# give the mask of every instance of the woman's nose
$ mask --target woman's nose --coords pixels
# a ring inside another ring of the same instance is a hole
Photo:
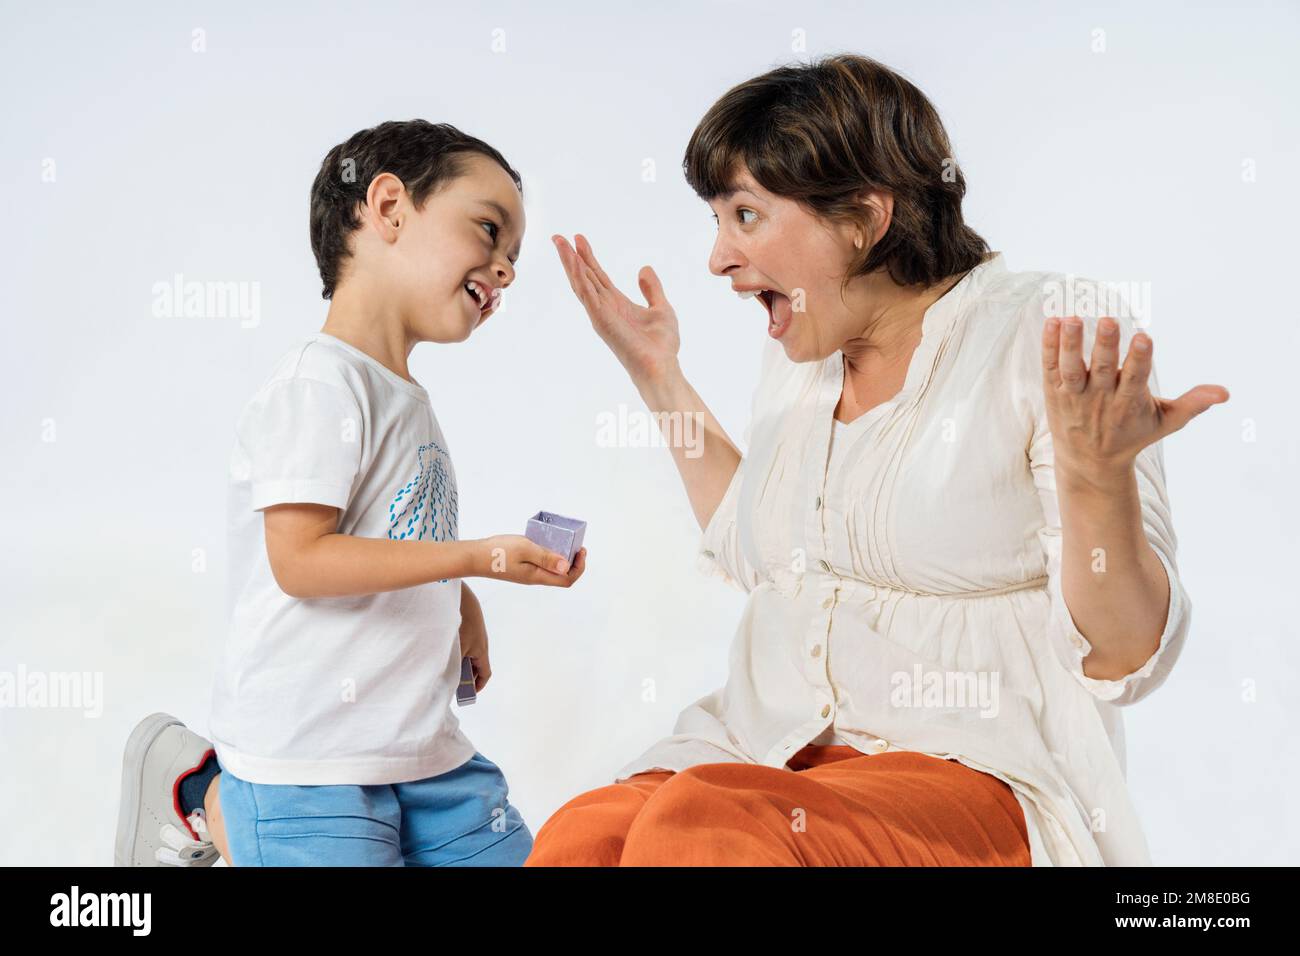
[[[709,260],[709,266],[711,273],[720,276],[724,276],[732,269],[743,266],[742,258],[734,245],[720,232],[715,241]]]

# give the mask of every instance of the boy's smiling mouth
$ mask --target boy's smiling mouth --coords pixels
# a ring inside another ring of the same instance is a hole
[[[464,283],[463,288],[466,294],[474,304],[478,311],[480,323],[495,307],[495,299],[499,291],[475,279],[471,278]]]

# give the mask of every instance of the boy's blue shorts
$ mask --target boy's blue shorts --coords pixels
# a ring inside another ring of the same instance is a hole
[[[219,790],[232,866],[521,866],[532,849],[533,838],[518,810],[507,801],[508,787],[500,768],[477,752],[466,763],[449,772],[416,781],[376,785],[271,785],[246,782],[222,767]]]

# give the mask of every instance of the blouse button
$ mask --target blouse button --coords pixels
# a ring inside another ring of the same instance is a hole
[[[820,644],[817,644],[812,647],[811,653],[812,657],[816,658],[820,657],[822,648]]]
[[[1072,644],[1077,648],[1082,648],[1082,642],[1077,635],[1071,635],[1070,639]]]
[[[705,550],[703,553],[704,556],[709,559],[715,559],[715,553],[711,550]]]
[[[825,705],[821,711],[820,716],[824,718],[828,716],[830,712],[830,705]]]
[[[828,596],[822,603],[822,608],[827,609],[831,608],[834,602],[834,596]]]
[[[883,739],[877,739],[872,746],[878,752],[883,752],[887,750],[889,746],[889,742]]]

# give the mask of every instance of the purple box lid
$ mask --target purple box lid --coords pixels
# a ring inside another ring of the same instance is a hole
[[[462,657],[460,681],[457,690],[457,703],[462,706],[474,703],[476,699],[475,680],[472,662],[469,657]]]
[[[577,553],[581,549],[587,522],[540,510],[536,515],[528,519],[525,536],[539,545],[564,556],[571,565]]]

